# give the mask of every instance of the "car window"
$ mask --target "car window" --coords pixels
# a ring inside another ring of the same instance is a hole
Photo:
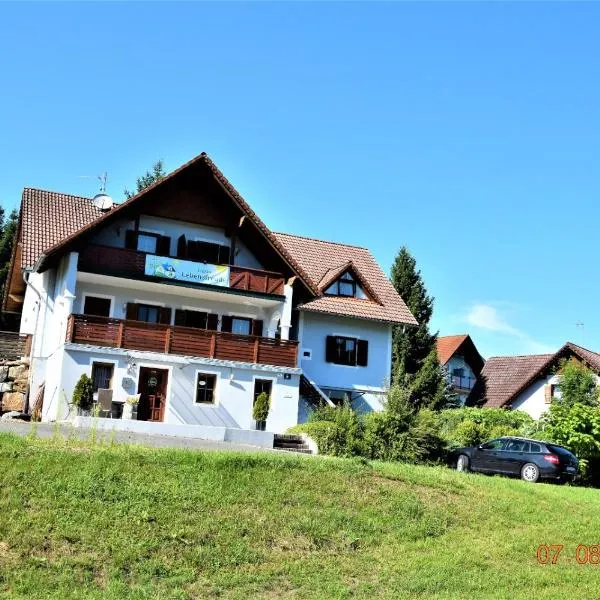
[[[487,442],[482,445],[482,449],[489,450],[501,450],[505,443],[505,440],[501,439],[496,439],[498,440],[492,440]]]
[[[573,456],[572,453],[565,448],[558,446],[548,444],[547,446],[550,451],[560,455],[569,457]]]
[[[542,452],[542,448],[540,444],[532,443],[530,443],[530,447],[529,452],[532,453],[540,453]]]
[[[523,452],[527,451],[528,446],[527,442],[519,440],[508,440],[505,450],[512,452]]]

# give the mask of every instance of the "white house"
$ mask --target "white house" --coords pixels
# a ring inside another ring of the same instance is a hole
[[[569,342],[553,354],[493,357],[487,360],[479,378],[467,401],[468,405],[496,408],[505,408],[524,411],[537,421],[548,408],[554,399],[560,395],[559,382],[560,378],[559,369],[562,360],[573,358],[586,364],[600,381],[600,354],[599,354]]]
[[[140,393],[137,421],[158,423],[190,433],[191,427],[237,430],[253,430],[252,404],[263,390],[272,399],[266,429],[278,433],[303,420],[314,403],[334,402],[345,397],[364,410],[378,409],[390,373],[392,325],[417,323],[370,253],[364,248],[271,232],[204,152],[154,185],[118,206],[102,193],[92,199],[27,188],[23,192],[18,233],[3,309],[20,315],[20,332],[31,337],[31,370],[28,403],[30,410],[37,397],[43,421],[61,421],[73,414],[73,390],[82,373],[90,376],[95,390],[112,390],[112,417],[119,418],[125,400]]]

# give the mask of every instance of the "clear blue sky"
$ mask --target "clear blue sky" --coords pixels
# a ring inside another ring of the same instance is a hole
[[[470,332],[484,355],[546,351],[571,340],[600,351],[598,260],[600,253],[600,4],[592,3],[427,3],[90,4],[0,4],[0,203],[16,206],[24,185],[93,196],[98,182],[79,177],[109,171],[109,191],[115,198],[159,157],[170,170],[206,150],[272,229],[368,246],[387,272],[398,248],[406,243],[416,257],[435,302],[434,327],[444,334]]]

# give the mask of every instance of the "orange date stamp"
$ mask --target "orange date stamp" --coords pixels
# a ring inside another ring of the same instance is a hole
[[[543,544],[538,546],[536,554],[537,562],[541,565],[552,565],[570,563],[575,563],[581,565],[600,565],[600,545],[591,545],[579,544],[576,548],[573,555],[566,550],[563,554],[564,545],[558,544]]]

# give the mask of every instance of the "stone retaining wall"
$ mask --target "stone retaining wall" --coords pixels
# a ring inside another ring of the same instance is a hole
[[[4,361],[0,360],[0,413],[11,411],[23,412],[25,407],[25,399],[27,390],[29,375],[29,359],[22,359],[14,361]]]

